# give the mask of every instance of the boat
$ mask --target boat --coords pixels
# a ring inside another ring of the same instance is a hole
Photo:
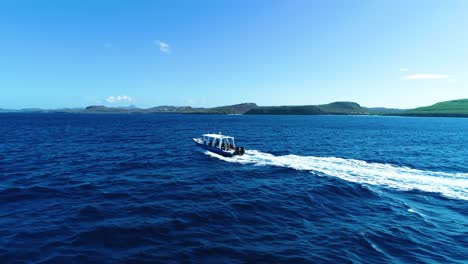
[[[234,137],[223,135],[220,133],[218,134],[204,134],[199,138],[193,138],[194,143],[198,146],[211,152],[227,157],[231,157],[237,155],[244,155],[245,151],[244,147],[239,147],[235,145]]]

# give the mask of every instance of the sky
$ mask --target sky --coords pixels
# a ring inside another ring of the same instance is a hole
[[[296,105],[319,104],[337,101],[354,101],[364,106],[406,108],[428,105],[445,100],[468,98],[468,0],[394,0],[390,1],[368,0],[201,0],[197,1],[161,0],[0,0],[0,108],[47,108],[82,107],[93,105],[150,107],[160,105],[185,105],[210,107],[247,102],[254,102],[260,105]]]

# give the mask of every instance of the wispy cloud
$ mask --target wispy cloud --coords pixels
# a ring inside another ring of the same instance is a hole
[[[157,40],[153,43],[159,47],[159,49],[162,53],[171,54],[172,51],[170,45],[167,43]]]
[[[401,78],[407,80],[425,79],[445,79],[449,78],[449,76],[444,74],[409,74],[411,75],[406,75]]]
[[[400,71],[408,71],[408,69],[406,68],[400,68]]]
[[[120,95],[118,96],[110,96],[105,99],[105,101],[109,103],[124,102],[132,102],[133,100],[133,98],[129,96],[125,95]]]

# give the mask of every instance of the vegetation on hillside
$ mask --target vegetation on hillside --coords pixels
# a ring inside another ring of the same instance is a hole
[[[366,109],[362,107],[358,104],[353,102],[334,102],[334,103],[319,105],[288,106],[261,106],[253,109],[245,113],[251,115],[328,115],[334,115],[332,114],[341,115],[354,115],[367,114]]]
[[[159,106],[145,109],[133,107],[121,108],[116,107],[96,106],[90,106],[85,108],[83,112],[90,113],[172,113],[195,114],[243,114],[253,108],[257,107],[257,105],[253,103],[245,103],[233,105],[210,108],[195,108],[188,106]]]
[[[425,107],[421,107],[405,111],[401,113],[402,115],[421,116],[468,116],[468,99],[458,99],[460,100],[455,100],[440,102],[430,106]]]

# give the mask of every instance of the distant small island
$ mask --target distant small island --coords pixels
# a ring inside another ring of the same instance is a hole
[[[246,103],[224,106],[208,108],[200,108],[188,106],[171,106],[167,105],[148,108],[139,108],[134,106],[124,107],[109,107],[101,105],[90,106],[83,108],[43,109],[34,108],[30,109],[13,110],[0,108],[0,113],[9,113],[13,112],[18,113],[87,113],[91,114],[106,113],[110,114],[117,113],[142,114],[159,114],[163,113],[170,114],[214,114],[237,115],[374,115],[397,116],[449,117],[468,117],[468,99],[459,99],[450,101],[440,102],[430,106],[414,108],[415,109],[400,109],[380,107],[364,107],[354,102],[335,102],[327,104],[315,105],[289,106],[259,106],[254,103]]]

